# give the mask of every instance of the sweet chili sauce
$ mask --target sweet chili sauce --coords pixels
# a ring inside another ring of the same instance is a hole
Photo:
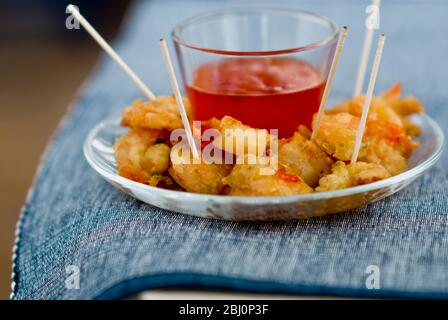
[[[213,117],[220,118],[229,115],[255,128],[278,129],[280,137],[289,137],[295,132],[299,124],[304,124],[310,128],[313,114],[317,112],[324,88],[325,83],[317,70],[309,64],[301,60],[290,58],[228,58],[200,66],[194,71],[192,85],[187,85],[187,93],[194,107],[195,120],[207,120]]]

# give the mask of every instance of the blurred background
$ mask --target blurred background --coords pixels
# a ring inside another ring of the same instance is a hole
[[[100,49],[84,30],[68,30],[65,26],[67,15],[65,11],[67,4],[72,3],[80,7],[83,14],[108,41],[112,41],[132,0],[122,0],[118,1],[104,0],[89,1],[85,0],[72,1],[54,0],[1,0],[0,5],[0,139],[2,154],[0,165],[0,299],[8,299],[10,291],[11,260],[15,226],[28,189],[31,185],[36,168],[44,148],[81,84],[95,64]]]

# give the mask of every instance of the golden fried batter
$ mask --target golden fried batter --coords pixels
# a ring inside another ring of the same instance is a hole
[[[368,144],[360,153],[359,160],[371,163],[380,164],[389,171],[392,175],[396,175],[403,172],[407,170],[407,162],[405,157],[401,153],[385,140],[378,140]]]
[[[244,156],[243,164],[236,164],[230,174],[222,180],[229,188],[229,195],[246,195],[261,196],[284,195],[289,195],[307,193],[313,192],[313,189],[309,186],[298,176],[291,172],[286,171],[284,167],[280,166],[273,174],[265,174],[260,170],[263,168],[267,168],[269,159],[258,157],[258,158],[255,164],[250,164],[247,154]]]
[[[399,174],[407,169],[407,159],[418,145],[410,139],[404,128],[395,123],[384,120],[369,120],[366,125],[362,143],[359,154],[359,161],[371,162],[382,165],[393,175]],[[322,118],[321,124],[315,139],[315,142],[327,153],[338,160],[349,161],[352,155],[356,139],[357,130],[360,118],[345,112],[337,113],[325,114]]]
[[[183,124],[175,98],[172,96],[161,96],[149,102],[148,103],[138,99],[133,102],[132,106],[125,108],[121,124],[124,126],[161,130],[161,129],[172,130],[180,128],[183,128]],[[191,105],[188,99],[184,99],[184,104],[187,112],[187,116],[191,119]]]
[[[381,98],[383,98],[399,115],[404,116],[408,116],[416,113],[420,113],[425,111],[425,110],[422,104],[419,100],[412,96],[408,96],[403,98],[401,96],[402,89],[400,84],[397,83],[392,86],[386,91],[381,94]]]
[[[420,101],[411,96],[401,98],[401,87],[399,84],[395,84],[390,88],[378,97],[373,97],[368,116],[368,121],[386,121],[403,127],[408,135],[413,136],[418,136],[420,133],[420,128],[415,124],[410,121],[406,118],[412,114],[424,112],[424,108]],[[365,96],[360,96],[336,106],[328,112],[334,114],[334,113],[347,112],[357,117],[361,117],[363,104],[365,100]]]
[[[132,180],[144,183],[148,183],[152,175],[157,174],[161,174],[167,170],[169,165],[169,156],[170,148],[164,144],[155,144],[159,136],[160,132],[155,130],[149,130],[137,128],[133,128],[129,132],[118,139],[115,144],[115,155],[118,171],[120,175]]]
[[[370,107],[368,116],[366,121],[385,121],[396,124],[402,127],[402,120],[399,114],[396,113],[394,109],[387,104],[385,100],[377,97],[372,97],[372,101]],[[331,114],[335,114],[339,113],[344,112],[350,113],[352,115],[360,118],[362,114],[362,111],[365,100],[365,96],[360,96],[345,102],[333,108],[328,112]]]
[[[315,141],[318,146],[328,154],[339,160],[350,160],[352,155],[355,144],[358,126],[360,121],[359,117],[354,116],[346,112],[340,112],[342,113],[328,114],[324,114],[322,119],[314,141]]]
[[[403,127],[408,135],[412,137],[421,135],[421,130],[419,126],[411,121],[406,117],[416,113],[421,113],[425,111],[425,110],[421,102],[413,96],[409,96],[402,98],[401,93],[402,89],[400,84],[395,84],[388,90],[382,93],[381,97],[386,100],[389,105],[402,117]]]
[[[319,185],[315,190],[319,192],[341,189],[370,183],[390,177],[390,173],[385,168],[378,164],[362,162],[359,161],[355,163],[346,165],[343,161],[339,161],[334,164],[331,174],[326,175],[319,180]]]
[[[230,171],[231,166],[223,164],[208,164],[203,161],[200,163],[194,163],[190,155],[191,162],[187,163],[182,163],[179,161],[172,161],[172,166],[168,170],[171,177],[182,187],[187,191],[196,193],[211,194],[219,194],[223,186],[221,181]],[[173,154],[174,150],[172,150],[171,155],[172,160],[174,156],[179,157]],[[178,156],[182,158],[182,155]]]
[[[256,155],[264,155],[266,150],[269,145],[271,137],[266,129],[258,129],[252,128],[229,116],[224,116],[219,122],[219,126],[217,127],[218,122],[214,119],[209,125],[213,125],[217,129],[218,129],[221,135],[214,140],[213,143],[217,148],[221,149],[233,154],[240,155],[246,154],[248,153]],[[237,146],[242,146],[245,148],[237,148]]]
[[[299,176],[311,187],[316,187],[320,178],[324,175],[330,173],[333,160],[323,151],[319,147],[316,143],[308,139],[302,134],[300,132],[296,132],[292,138],[280,141],[279,146],[279,162],[288,168],[295,174]],[[303,133],[304,127],[300,129]]]
[[[129,179],[154,186],[205,194],[222,194],[252,196],[274,196],[299,194],[340,189],[374,182],[407,171],[407,160],[418,145],[411,137],[419,135],[421,129],[408,118],[412,114],[425,111],[422,105],[415,97],[401,97],[401,85],[395,85],[372,100],[357,163],[345,164],[351,160],[365,97],[361,96],[341,104],[324,114],[315,139],[311,142],[309,129],[301,125],[291,138],[278,140],[278,154],[276,146],[277,138],[264,129],[252,128],[229,116],[225,116],[220,120],[215,118],[202,122],[201,130],[212,128],[218,131],[210,139],[204,138],[200,145],[204,155],[200,162],[193,159],[188,148],[183,151],[182,144],[169,142],[167,136],[175,129],[184,128],[174,97],[166,96],[147,102],[137,100],[123,112],[122,126],[130,127],[129,132],[118,139],[115,145],[115,155],[119,175]],[[223,160],[224,155],[236,163],[230,164],[209,163],[213,160]],[[191,115],[191,104],[185,99],[186,112]],[[209,150],[211,159],[206,159]],[[182,154],[188,155],[186,160]]]

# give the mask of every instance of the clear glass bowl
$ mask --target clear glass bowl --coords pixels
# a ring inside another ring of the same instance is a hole
[[[84,154],[91,167],[110,183],[124,192],[148,204],[169,210],[195,216],[231,220],[282,220],[306,218],[346,211],[387,197],[404,188],[426,171],[440,158],[444,144],[444,135],[439,126],[426,114],[412,116],[412,120],[422,127],[422,134],[418,139],[421,145],[413,154],[409,161],[409,170],[396,176],[373,183],[340,190],[301,195],[260,197],[208,195],[162,189],[135,182],[122,177],[117,174],[113,145],[118,137],[128,130],[120,126],[118,118],[103,121],[91,130],[84,144]]]
[[[173,40],[183,76],[184,83],[191,84],[194,71],[197,67],[205,63],[229,57],[236,58],[276,57],[301,59],[309,63],[322,73],[322,77],[326,78],[339,32],[339,27],[330,19],[306,11],[295,9],[249,8],[233,8],[214,11],[192,17],[176,25],[172,33]]]
[[[293,9],[253,8],[235,8],[213,11],[197,15],[179,23],[173,30],[172,35],[186,93],[192,104],[194,120],[207,120],[213,117],[221,118],[225,115],[229,115],[250,126],[268,129],[279,129],[280,136],[291,136],[299,122],[310,127],[313,115],[318,109],[334,54],[340,28],[330,19],[303,10]],[[297,119],[296,123],[287,119]]]

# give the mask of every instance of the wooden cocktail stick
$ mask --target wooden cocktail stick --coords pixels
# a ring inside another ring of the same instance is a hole
[[[348,30],[348,26],[344,26],[340,34],[335,52],[332,63],[330,69],[327,81],[321,101],[314,125],[312,129],[311,140],[315,138],[319,129],[320,123],[325,110],[327,100],[332,86],[333,80],[342,50]]]
[[[71,13],[79,22],[84,28],[93,38],[109,55],[122,69],[129,77],[142,91],[149,100],[152,100],[156,98],[154,94],[142,81],[122,59],[112,48],[99,34],[92,26],[79,12],[76,7],[71,4],[67,6],[67,11]]]
[[[381,61],[384,46],[385,42],[385,35],[381,34],[379,38],[376,51],[369,82],[368,88],[363,107],[362,114],[356,138],[355,146],[352,154],[351,163],[355,163],[357,160],[363,136],[370,107],[373,95],[375,85]]]
[[[188,142],[192,151],[192,153],[195,159],[199,159],[198,149],[196,147],[192,132],[186,112],[182,97],[175,74],[172,62],[170,56],[168,48],[165,40],[162,37],[160,40],[160,44],[167,71],[176,100],[182,120],[186,134]]]
[[[359,64],[357,74],[353,95],[353,97],[359,96],[361,94],[363,87],[368,62],[374,35],[374,29],[367,28],[366,30]],[[371,5],[379,7],[382,0],[373,0]]]

